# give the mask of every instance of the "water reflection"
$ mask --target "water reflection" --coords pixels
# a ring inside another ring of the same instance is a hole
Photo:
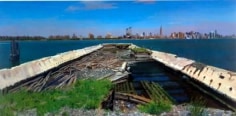
[[[16,60],[14,61],[10,61],[11,63],[11,67],[12,67],[16,66],[20,64],[20,60]]]

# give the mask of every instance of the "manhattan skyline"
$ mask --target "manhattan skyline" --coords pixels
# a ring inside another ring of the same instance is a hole
[[[203,33],[207,33],[216,29],[221,35],[229,35],[236,34],[236,2],[232,0],[218,1],[161,1],[143,0],[141,1],[79,1],[67,2],[63,1],[57,2],[42,1],[32,2],[0,2],[0,35],[16,36],[20,36],[24,35],[29,36],[34,36],[38,35],[46,37],[50,35],[70,35],[74,34],[79,35],[86,36],[90,33],[103,36],[109,33],[116,36],[123,35],[127,27],[132,27],[132,31],[139,34],[143,32],[159,33],[160,26],[162,26],[164,35],[168,35],[172,32],[187,31],[197,31]]]

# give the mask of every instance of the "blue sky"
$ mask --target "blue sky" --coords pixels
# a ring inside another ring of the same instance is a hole
[[[115,35],[123,35],[127,27],[133,27],[133,33],[139,33],[146,32],[159,33],[160,26],[162,26],[164,35],[168,35],[172,32],[187,31],[198,31],[203,33],[212,31],[216,29],[220,34],[227,35],[236,34],[236,0],[227,0],[195,1],[166,1],[140,0],[138,1],[82,1],[64,2],[66,1],[54,2],[45,1],[37,2],[0,2],[0,35],[39,35],[46,36],[59,34],[62,35],[67,34],[71,35],[73,34],[87,36],[90,32],[95,34],[95,36],[100,35],[105,35],[108,33]]]

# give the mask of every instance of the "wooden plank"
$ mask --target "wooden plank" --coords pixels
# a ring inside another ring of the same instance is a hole
[[[147,103],[151,102],[151,99],[150,99],[140,96],[132,94],[117,92],[115,92],[115,97],[122,98],[122,99],[135,101],[139,103]]]

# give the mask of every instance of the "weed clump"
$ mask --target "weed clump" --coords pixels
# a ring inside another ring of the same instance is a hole
[[[158,115],[163,112],[167,112],[171,110],[171,103],[167,102],[163,102],[165,101],[161,102],[153,101],[149,103],[144,105],[138,106],[138,108],[141,112],[145,112],[146,113]]]
[[[188,108],[192,116],[202,116],[204,111],[205,105],[206,107],[207,101],[202,97],[198,97],[200,98],[192,98],[190,104]]]
[[[135,53],[146,53],[150,54],[150,51],[145,48],[137,47],[130,49]]]

